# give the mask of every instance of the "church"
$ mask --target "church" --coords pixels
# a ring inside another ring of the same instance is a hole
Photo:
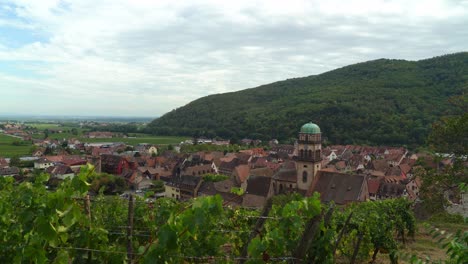
[[[364,201],[368,199],[367,179],[365,175],[350,174],[325,171],[321,170],[322,160],[322,140],[320,127],[314,123],[310,122],[303,125],[300,129],[295,147],[295,155],[292,161],[287,161],[283,166],[273,177],[273,193],[278,194],[297,192],[309,197],[315,192],[320,192],[322,202],[328,202],[333,201],[338,204],[344,204],[356,201]]]

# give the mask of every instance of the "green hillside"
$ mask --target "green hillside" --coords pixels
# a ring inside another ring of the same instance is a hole
[[[313,121],[321,127],[323,135],[332,143],[340,144],[359,143],[363,144],[414,145],[424,144],[432,123],[443,115],[449,114],[453,110],[448,98],[468,92],[468,51],[419,61],[412,61],[381,59],[348,66],[318,75],[291,79],[236,92],[206,96],[172,111],[153,121],[148,127],[152,133],[164,135],[209,136],[267,139],[271,138],[286,139],[297,136],[297,131],[304,122]]]

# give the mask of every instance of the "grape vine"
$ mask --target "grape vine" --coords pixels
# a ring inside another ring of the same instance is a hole
[[[0,259],[8,263],[219,263],[258,263],[273,262],[296,263],[333,263],[337,261],[354,262],[374,261],[379,252],[388,252],[392,262],[396,264],[398,245],[411,239],[415,231],[415,220],[410,208],[411,203],[403,199],[361,203],[343,207],[321,203],[318,194],[305,198],[299,195],[279,196],[268,202],[272,205],[261,212],[253,209],[225,206],[220,196],[199,197],[186,202],[179,202],[165,198],[152,201],[136,196],[134,201],[116,196],[105,196],[102,191],[98,196],[88,198],[89,180],[94,173],[92,166],[83,167],[78,177],[64,181],[53,191],[46,190],[44,183],[48,180],[48,175],[42,174],[32,182],[15,183],[13,178],[0,178]],[[457,252],[455,247],[451,252]]]

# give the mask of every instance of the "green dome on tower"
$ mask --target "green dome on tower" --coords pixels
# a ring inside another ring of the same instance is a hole
[[[311,122],[310,122],[303,125],[300,130],[300,133],[313,134],[320,134],[321,132],[319,126]]]

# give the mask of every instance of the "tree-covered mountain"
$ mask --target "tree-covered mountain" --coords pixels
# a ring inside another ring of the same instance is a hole
[[[323,136],[333,143],[338,144],[361,143],[359,144],[416,145],[424,144],[432,123],[444,115],[450,114],[452,107],[449,102],[449,97],[464,94],[468,91],[468,52],[464,52],[417,61],[380,59],[348,66],[318,75],[291,79],[240,91],[206,96],[168,113],[150,123],[148,127],[152,133],[164,135],[212,136],[263,139],[275,138],[284,139],[296,137],[301,124],[312,121],[321,127]]]

